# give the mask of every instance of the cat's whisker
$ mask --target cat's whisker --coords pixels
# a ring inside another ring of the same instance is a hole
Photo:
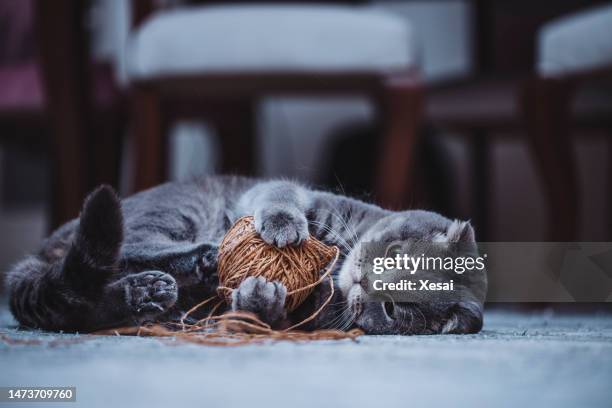
[[[353,314],[351,313],[350,313],[342,330],[345,331],[349,329],[350,327],[354,322],[355,318]]]
[[[348,306],[345,310],[344,318],[339,327],[340,330],[346,330],[347,327],[351,325],[354,320],[354,315]]]
[[[344,331],[352,324],[354,319],[353,315],[354,314],[349,311],[349,313],[347,313],[345,318],[341,325],[339,325],[339,329],[343,331]]]
[[[355,245],[357,241],[356,236],[346,221],[343,216],[338,213],[337,210],[327,210],[331,215],[335,217],[339,220],[341,225],[349,234],[348,238],[346,239],[350,239],[352,244]]]
[[[348,255],[352,249],[352,248],[342,237],[339,233],[323,223],[314,220],[310,223],[321,228],[325,231],[334,235],[334,238],[338,241],[337,243],[347,252],[343,255]]]
[[[349,207],[348,212],[348,219],[345,219],[338,211],[334,209],[333,211],[328,210],[331,214],[336,216],[340,221],[348,233],[351,234],[354,246],[359,240],[359,236],[358,238],[357,233],[354,228],[351,227],[348,222],[353,216],[353,209]]]
[[[335,318],[328,322],[326,322],[325,327],[329,329],[333,329],[335,327],[335,323],[338,321],[339,317],[340,316],[336,316]]]
[[[327,232],[333,234],[333,238],[337,240],[337,244],[339,244],[341,248],[341,249],[345,251],[342,255],[347,256],[349,252],[353,249],[352,248],[338,233],[329,227],[326,226],[322,224],[318,225]]]
[[[351,311],[346,308],[342,310],[342,312],[331,321],[329,322],[327,326],[331,329],[338,329],[339,326],[340,328],[340,323],[343,322],[346,317],[346,313]]]
[[[338,322],[339,320],[343,319],[345,314],[347,310],[347,308],[342,308],[341,310],[330,323],[331,325],[332,323],[334,324]]]
[[[343,217],[341,220],[344,224],[345,227],[348,232],[352,237],[353,245],[357,245],[357,244],[359,240],[357,233],[354,227],[349,224],[349,222],[352,218],[352,208],[349,208],[349,217],[346,221]]]
[[[347,322],[345,326],[344,326],[342,330],[345,331],[346,331],[353,325],[354,321],[353,317],[352,319],[351,317]]]
[[[338,219],[341,224],[342,227],[347,231],[349,235],[347,239],[349,239],[352,246],[356,245],[358,241],[358,237],[354,229],[350,227],[344,217],[335,210],[334,210],[325,209],[320,211],[326,211],[337,219]]]

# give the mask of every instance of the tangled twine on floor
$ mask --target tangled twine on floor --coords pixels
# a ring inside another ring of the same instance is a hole
[[[126,327],[95,332],[102,335],[126,335],[167,337],[191,343],[218,346],[234,346],[280,340],[296,341],[355,339],[364,333],[358,329],[353,329],[347,332],[336,330],[317,330],[310,332],[300,331],[295,329],[316,318],[330,302],[334,294],[334,287],[331,273],[338,259],[339,251],[337,247],[330,247],[311,237],[297,247],[278,248],[264,242],[255,230],[253,217],[243,217],[236,222],[224,237],[219,249],[218,271],[220,283],[216,295],[201,302],[186,312],[178,323],[160,323],[137,327]],[[316,311],[300,322],[284,330],[275,330],[252,313],[244,312],[231,312],[215,315],[216,310],[225,302],[231,304],[231,293],[249,276],[263,276],[269,281],[278,281],[283,283],[288,290],[285,307],[290,312],[294,310],[311,294],[314,289],[326,279],[330,281],[330,295]],[[187,323],[191,315],[201,308],[216,300],[207,317],[194,323]],[[320,273],[325,267],[325,273]]]
[[[118,335],[147,336],[171,338],[183,342],[212,346],[238,346],[250,344],[257,344],[272,341],[291,341],[298,342],[302,341],[355,339],[364,333],[360,329],[355,329],[345,332],[338,330],[317,330],[309,332],[294,330],[274,330],[257,318],[254,314],[245,312],[230,312],[219,316],[211,317],[211,321],[204,325],[193,324],[180,325],[173,329],[161,324],[154,324],[137,327],[127,327],[101,331],[94,333],[100,335]]]

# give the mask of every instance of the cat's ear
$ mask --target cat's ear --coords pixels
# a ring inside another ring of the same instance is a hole
[[[459,334],[477,333],[482,329],[483,323],[483,309],[482,304],[472,301],[464,301],[459,302],[449,309],[449,318],[441,329],[442,334],[448,333]]]
[[[438,242],[457,243],[471,243],[475,242],[475,234],[474,230],[469,221],[453,220],[449,225],[446,231],[438,235],[435,240]]]

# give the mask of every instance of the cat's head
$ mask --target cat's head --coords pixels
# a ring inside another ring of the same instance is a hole
[[[371,284],[372,275],[363,272],[363,255],[362,248],[370,243],[389,244],[396,242],[419,242],[421,246],[429,243],[439,251],[441,256],[449,255],[455,243],[477,252],[474,231],[469,222],[453,221],[434,213],[423,211],[407,211],[391,214],[381,219],[370,227],[362,236],[346,258],[339,271],[338,284],[347,303],[347,310],[351,315],[355,325],[370,334],[412,334],[475,333],[481,329],[483,320],[483,303],[486,290],[486,272],[482,270],[471,271],[455,281],[451,299],[441,301],[438,292],[424,293],[425,297],[417,302],[398,301],[393,299],[374,301],[366,295],[366,290]],[[419,270],[414,276],[414,281],[425,280],[435,281],[440,279],[439,271]],[[408,253],[409,256],[419,257],[420,253]],[[443,253],[448,248],[448,254]]]

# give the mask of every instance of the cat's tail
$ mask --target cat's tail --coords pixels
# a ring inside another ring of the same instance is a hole
[[[11,311],[18,321],[24,326],[58,330],[68,330],[82,326],[84,315],[91,309],[102,292],[102,288],[112,276],[116,267],[123,238],[123,221],[120,202],[112,187],[102,185],[87,197],[80,215],[78,222],[73,222],[73,232],[67,234],[70,241],[68,247],[60,245],[62,230],[70,229],[70,223],[58,230],[48,241],[41,253],[27,258],[15,265],[7,274],[6,285],[9,292]]]
[[[94,286],[94,290],[99,288],[99,282],[108,279],[109,273],[115,268],[123,238],[123,219],[119,200],[113,189],[109,186],[103,185],[90,194],[85,200],[76,231],[72,244],[63,262],[63,275],[77,285]]]

